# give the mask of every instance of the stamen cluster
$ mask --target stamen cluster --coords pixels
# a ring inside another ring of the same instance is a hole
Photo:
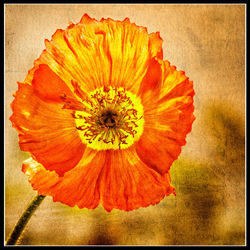
[[[74,118],[76,119],[77,129],[81,132],[82,138],[87,141],[87,144],[98,143],[101,148],[101,143],[113,145],[108,148],[119,149],[123,148],[131,144],[131,138],[134,142],[135,137],[138,132],[138,122],[143,118],[142,113],[135,105],[131,99],[131,93],[127,93],[123,88],[118,88],[104,88],[96,90],[90,95],[90,98],[83,99],[84,110],[74,112]],[[107,146],[102,148],[107,149]]]

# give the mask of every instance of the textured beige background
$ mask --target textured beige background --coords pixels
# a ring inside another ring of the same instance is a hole
[[[51,245],[85,245],[89,244],[140,245],[184,245],[193,244],[218,245],[222,244],[235,245],[245,244],[245,5],[240,5],[5,5],[5,233],[8,234],[27,204],[35,194],[21,170],[21,163],[30,155],[19,150],[17,133],[8,119],[11,114],[10,103],[13,99],[12,95],[17,89],[16,81],[22,81],[44,48],[44,38],[50,39],[52,34],[59,28],[65,29],[69,21],[78,22],[84,13],[97,19],[110,17],[117,20],[122,20],[127,17],[138,25],[147,27],[149,32],[159,31],[163,40],[164,59],[168,60],[180,70],[184,70],[194,83],[195,93],[195,109],[196,121],[179,158],[172,166],[171,174],[177,195],[166,198],[158,205],[127,212],[115,210],[108,214],[101,206],[94,210],[71,208],[60,203],[54,203],[50,197],[46,198],[29,223],[20,244]]]

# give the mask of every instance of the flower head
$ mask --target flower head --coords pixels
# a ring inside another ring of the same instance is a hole
[[[76,205],[80,208],[95,208],[101,203],[106,210],[110,211],[115,208],[127,211],[159,203],[165,196],[175,192],[170,182],[170,166],[178,157],[194,120],[193,109],[193,84],[183,71],[179,71],[167,61],[163,61],[162,40],[158,32],[149,34],[146,28],[137,26],[127,18],[123,21],[115,21],[109,18],[98,21],[85,14],[79,23],[69,25],[66,30],[57,30],[50,41],[45,40],[46,48],[39,57],[23,82],[18,82],[19,88],[11,105],[13,113],[10,119],[19,134],[19,143],[21,150],[30,152],[32,157],[24,162],[22,170],[27,175],[32,186],[40,195],[51,195],[53,199],[72,206]]]

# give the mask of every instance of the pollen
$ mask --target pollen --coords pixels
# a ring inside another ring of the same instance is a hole
[[[103,150],[114,149],[112,150],[122,149],[130,147],[133,143],[139,139],[143,132],[143,126],[144,122],[143,113],[143,107],[140,101],[140,98],[128,91],[126,91],[122,88],[105,87],[97,89],[89,94],[89,97],[82,100],[82,111],[76,110],[72,114],[75,119],[76,128],[82,140],[87,146],[97,150]]]

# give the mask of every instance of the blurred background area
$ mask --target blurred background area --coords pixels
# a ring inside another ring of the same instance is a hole
[[[245,245],[245,98],[245,5],[147,5],[109,5],[22,5],[5,5],[5,232],[6,238],[17,221],[24,209],[36,194],[32,189],[21,169],[22,162],[29,157],[28,153],[19,150],[17,132],[12,128],[9,119],[11,113],[10,104],[13,99],[12,95],[17,89],[16,81],[23,81],[35,59],[38,58],[44,48],[44,39],[50,39],[57,28],[65,29],[70,21],[77,23],[85,12],[91,17],[98,19],[110,17],[116,20],[122,20],[127,17],[138,25],[147,27],[149,33],[159,31],[163,41],[163,54],[165,59],[187,74],[194,83],[195,95],[194,101],[196,118],[191,132],[187,137],[187,143],[183,148],[180,156],[171,167],[171,178],[177,194],[166,197],[157,205],[128,212],[114,210],[108,214],[101,206],[94,210],[72,208],[58,202],[53,202],[51,197],[46,197],[28,224],[19,243],[21,245]]]

